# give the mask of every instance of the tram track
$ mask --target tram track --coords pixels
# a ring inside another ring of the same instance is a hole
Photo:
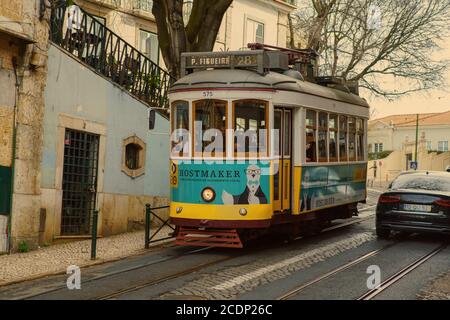
[[[166,281],[175,279],[182,276],[187,275],[193,272],[199,271],[201,270],[219,263],[243,256],[243,255],[232,256],[234,257],[228,257],[204,264],[170,275],[157,279],[133,286],[102,296],[99,296],[93,299],[96,300],[103,300],[112,299],[128,293],[134,292],[138,290],[156,285],[162,283]],[[367,216],[369,217],[359,218],[357,220],[344,223],[333,226],[325,229],[321,231],[321,234],[324,233],[358,223],[371,219],[374,216]],[[298,240],[302,237],[300,237],[294,240]]]
[[[313,279],[277,297],[276,300],[286,300],[299,294],[308,288],[313,286],[326,279],[333,277],[346,270],[363,262],[400,243],[400,241],[393,243],[376,250],[371,251],[355,259],[336,268]],[[370,290],[355,300],[370,300],[384,291],[408,274],[415,270],[421,265],[446,248],[447,244],[444,243],[435,248],[430,252],[415,260],[391,276],[380,284],[377,288]]]
[[[358,258],[336,268],[331,271],[319,276],[312,280],[306,283],[301,285],[294,289],[276,298],[276,300],[287,300],[292,297],[296,295],[315,284],[320,282],[326,279],[336,275],[345,270],[349,269],[349,268],[358,264],[368,259],[393,246],[395,244],[391,244],[384,247],[370,252]]]
[[[127,293],[135,291],[148,287],[192,273],[225,261],[233,259],[243,255],[243,254],[230,256],[194,266],[194,267],[158,278],[128,287],[126,287],[110,293],[90,298],[92,300],[100,300],[111,299]],[[213,250],[215,247],[205,247],[199,249],[191,250],[172,256],[166,257],[131,267],[122,269],[83,280],[83,285],[111,277],[130,272],[173,260],[197,253]],[[14,300],[22,300],[43,298],[47,295],[58,291],[67,290],[66,284],[28,295],[24,295],[14,298]],[[374,214],[366,217],[357,218],[353,221],[340,223],[322,230],[320,234],[326,233],[334,230],[343,228],[352,225],[360,223],[373,218]],[[299,237],[293,240],[298,240],[303,237]],[[364,209],[363,207],[360,211]]]
[[[432,251],[417,259],[394,274],[384,281],[376,288],[370,290],[358,298],[357,300],[370,300],[377,296],[396,283],[404,277],[419,267],[424,263],[443,250],[447,247],[447,244],[443,244],[432,250]]]
[[[181,254],[155,260],[148,263],[141,264],[128,268],[121,269],[119,270],[83,280],[83,284],[89,283],[110,277],[148,267],[156,264],[161,263],[168,261],[177,259],[190,254],[206,251],[212,249],[212,247],[205,247],[207,248],[202,248],[188,251]],[[35,298],[41,296],[61,290],[67,289],[67,285],[62,285],[51,289],[33,294],[18,297],[14,300],[23,300]]]

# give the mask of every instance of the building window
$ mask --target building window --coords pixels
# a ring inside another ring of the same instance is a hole
[[[306,110],[306,123],[305,138],[306,162],[315,162],[317,161],[316,150],[316,131],[317,127],[316,112],[311,110]]]
[[[153,5],[153,1],[151,0],[134,0],[134,8],[137,9],[149,12],[152,12]]]
[[[382,152],[383,150],[383,143],[375,143],[375,148],[374,152],[377,153]]]
[[[159,64],[159,46],[157,34],[140,29],[140,51],[152,61],[156,64]]]
[[[448,151],[448,141],[438,141],[438,151],[444,152]]]
[[[329,160],[330,162],[334,162],[338,160],[337,153],[337,147],[338,127],[338,116],[334,114],[330,114],[329,117]]]
[[[227,104],[225,101],[213,100],[202,100],[194,103],[194,153],[201,156],[204,153],[210,153],[211,156],[224,156],[226,151],[226,139],[227,117]]]
[[[267,156],[267,151],[267,102],[256,100],[241,100],[234,103],[234,136],[234,151],[237,156],[242,156],[243,151],[252,155]]]
[[[122,171],[126,174],[132,178],[139,177],[145,173],[145,164],[146,146],[145,142],[136,136],[132,136],[123,140],[122,147]]]
[[[132,143],[126,145],[125,156],[125,164],[128,169],[133,170],[139,169],[139,154],[142,149],[140,145]]]
[[[427,151],[431,151],[432,149],[432,142],[430,141],[426,141],[426,147]]]
[[[347,154],[347,117],[343,116],[339,116],[339,161],[344,162],[348,161]]]
[[[250,19],[247,19],[247,24],[246,33],[247,31],[246,42],[249,43],[264,43],[264,24]]]

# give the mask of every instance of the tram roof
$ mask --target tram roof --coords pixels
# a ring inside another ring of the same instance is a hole
[[[254,71],[236,69],[214,69],[194,72],[181,78],[172,85],[171,91],[178,90],[185,90],[203,88],[261,88],[290,91],[313,95],[361,106],[365,107],[369,107],[366,100],[356,95],[339,90],[300,80],[275,72],[268,72],[264,76]]]

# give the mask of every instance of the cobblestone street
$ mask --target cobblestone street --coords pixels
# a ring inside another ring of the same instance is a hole
[[[82,267],[107,262],[147,252],[144,248],[144,231],[137,231],[98,239],[97,246],[97,259],[94,261],[90,260],[91,240],[86,240],[64,243],[40,248],[31,252],[6,255],[0,255],[0,286],[14,282],[26,280],[59,273],[65,273],[68,266],[75,265]],[[166,226],[160,233],[155,236],[154,240],[165,238],[172,230]],[[151,245],[156,246],[161,245],[161,242],[156,242]]]
[[[0,257],[1,286],[0,297],[18,298],[111,299],[203,300],[272,299],[285,296],[291,299],[353,299],[366,291],[367,267],[372,264],[380,266],[384,279],[444,240],[438,237],[414,237],[410,239],[401,236],[381,241],[374,234],[374,205],[382,190],[368,189],[368,202],[360,208],[361,214],[350,221],[337,222],[324,234],[299,239],[289,243],[277,240],[259,246],[241,250],[224,250],[207,248],[195,249],[187,247],[157,246],[148,252],[143,249],[144,232],[135,232],[99,239],[98,246],[98,261],[90,261],[90,240],[55,245],[31,252]],[[449,279],[450,264],[448,260],[449,248],[445,248],[440,253],[390,289],[379,295],[376,299],[446,299],[450,297]],[[73,264],[90,268],[82,268],[82,290],[76,292],[65,289],[66,267]],[[37,277],[38,279],[10,285],[4,284]],[[165,229],[158,237],[165,237],[170,230]]]

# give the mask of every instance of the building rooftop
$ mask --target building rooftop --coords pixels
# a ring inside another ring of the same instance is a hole
[[[369,128],[373,126],[376,123],[381,122],[387,125],[392,125],[396,127],[415,127],[416,123],[416,118],[417,114],[402,114],[400,115],[393,115],[380,118],[369,121]],[[438,113],[425,113],[419,114],[419,126],[447,125],[450,125],[450,109],[449,111]]]

